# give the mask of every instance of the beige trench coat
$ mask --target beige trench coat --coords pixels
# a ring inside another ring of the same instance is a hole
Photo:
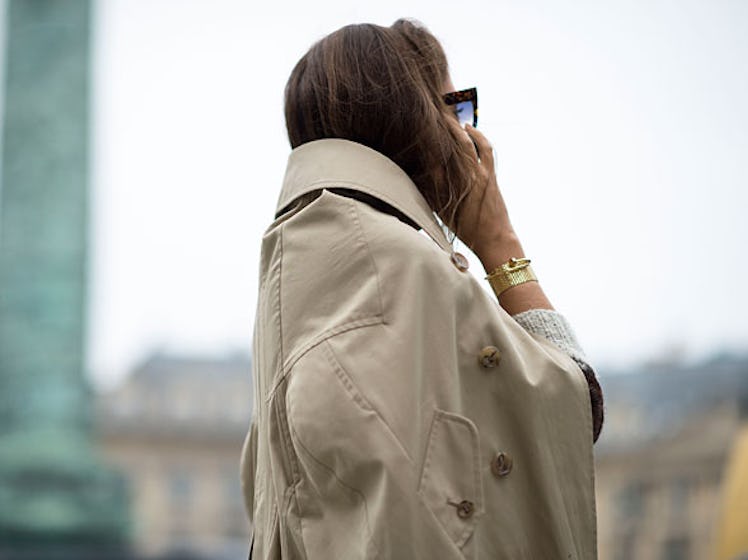
[[[451,258],[452,248],[424,198],[404,171],[381,153],[349,140],[327,139],[306,143],[291,152],[277,209],[280,214],[299,196],[317,190],[319,197],[277,216],[262,238],[259,294],[253,340],[254,408],[240,463],[245,503],[253,529],[252,559],[362,560],[367,559],[596,559],[596,521],[593,460],[593,430],[588,383],[576,362],[547,339],[524,330],[470,272],[459,269]],[[341,187],[374,199],[380,207],[340,193]],[[380,200],[396,209],[384,213]]]

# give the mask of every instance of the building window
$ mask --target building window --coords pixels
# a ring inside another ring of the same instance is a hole
[[[662,560],[688,560],[689,556],[689,543],[687,537],[675,537],[666,540],[663,545],[662,556]]]
[[[615,547],[615,560],[630,560],[636,556],[634,556],[636,540],[636,534],[628,532],[620,536],[620,540]]]
[[[644,485],[638,481],[632,481],[624,486],[618,493],[616,501],[618,513],[622,521],[628,520],[633,518],[640,517],[644,511],[644,502],[645,496]]]
[[[670,506],[671,516],[674,518],[681,518],[687,513],[688,503],[689,484],[687,479],[683,478],[677,478],[671,482],[670,489]]]
[[[169,475],[169,490],[171,503],[176,507],[183,507],[191,504],[194,490],[194,484],[190,474],[185,468],[174,468]]]
[[[229,468],[228,467],[223,469],[223,486],[225,499],[225,503],[228,509],[232,511],[237,509],[244,510],[244,503],[243,494],[241,486],[240,475],[237,469],[233,467]]]

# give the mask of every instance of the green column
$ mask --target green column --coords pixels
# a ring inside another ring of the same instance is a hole
[[[127,537],[126,489],[120,476],[101,465],[95,458],[91,434],[92,394],[84,374],[84,355],[89,212],[90,5],[88,0],[9,0],[7,4],[3,130],[0,196],[0,557],[5,547],[47,544],[57,546],[117,543]]]

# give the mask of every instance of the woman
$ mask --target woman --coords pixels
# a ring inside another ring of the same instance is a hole
[[[552,306],[532,273],[496,182],[491,144],[475,127],[464,130],[444,95],[454,90],[443,51],[437,40],[418,22],[400,19],[388,28],[366,24],[346,26],[315,43],[294,68],[286,87],[285,112],[291,151],[275,217],[262,239],[259,294],[253,342],[254,409],[241,460],[243,491],[254,534],[250,558],[363,559],[596,558],[596,524],[592,446],[599,436],[603,418],[601,390],[568,323]],[[487,272],[494,297],[467,270],[467,260],[451,248],[456,236],[475,252]]]

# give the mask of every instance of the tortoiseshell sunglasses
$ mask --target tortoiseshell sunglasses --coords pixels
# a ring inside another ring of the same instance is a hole
[[[467,123],[471,123],[473,127],[477,127],[478,117],[477,87],[471,88],[444,94],[444,100],[447,105],[456,105],[455,112],[461,125]]]

